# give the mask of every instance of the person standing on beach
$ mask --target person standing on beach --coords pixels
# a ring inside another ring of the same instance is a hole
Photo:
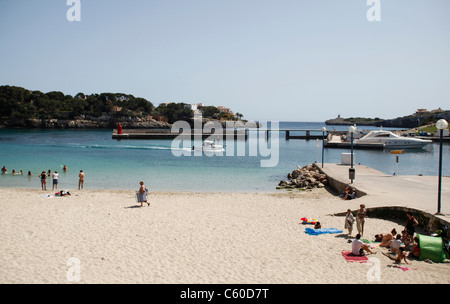
[[[84,174],[83,170],[80,170],[79,177],[79,179],[78,190],[83,189],[84,181],[85,174]]]
[[[42,172],[39,176],[41,180],[41,186],[42,190],[46,190],[46,181],[47,175],[45,171],[42,171]]]
[[[360,204],[360,209],[358,209],[356,216],[357,229],[359,234],[361,234],[361,236],[363,236],[364,230],[365,216],[366,218],[367,211],[364,204]]]
[[[148,204],[149,207],[150,203],[148,203],[147,196],[147,190],[145,186],[143,181],[140,181],[140,185],[138,198],[138,202],[140,202],[142,207],[144,202]]]
[[[52,176],[53,183],[52,188],[53,191],[56,187],[56,191],[58,187],[58,183],[59,175],[57,171],[55,171]]]
[[[347,212],[345,219],[345,223],[344,228],[348,229],[348,235],[350,235],[352,234],[353,226],[355,220],[352,213],[350,209],[348,209]]]
[[[405,229],[410,236],[413,237],[414,237],[415,230],[415,226],[416,226],[419,224],[417,220],[414,217],[412,213],[412,212],[409,211],[406,213],[407,217],[407,221],[405,227]]]

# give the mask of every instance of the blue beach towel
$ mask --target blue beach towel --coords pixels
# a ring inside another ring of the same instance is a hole
[[[326,228],[318,229],[306,228],[304,232],[310,235],[328,234],[338,233],[342,233],[344,231],[333,228]]]

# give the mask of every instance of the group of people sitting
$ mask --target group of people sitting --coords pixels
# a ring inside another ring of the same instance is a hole
[[[375,234],[375,242],[379,242],[381,247],[389,248],[389,253],[382,253],[397,263],[401,263],[403,261],[407,264],[409,264],[406,258],[420,258],[420,251],[419,238],[414,236],[415,228],[413,228],[419,224],[413,216],[411,212],[407,212],[408,219],[405,228],[401,233],[397,233],[396,228],[392,229],[390,233],[380,234]],[[361,235],[357,234],[355,239],[352,243],[352,253],[355,255],[364,255],[364,252],[375,254],[371,249],[369,244],[364,243],[361,239]],[[405,253],[409,251],[408,255]]]
[[[339,197],[344,200],[348,200],[355,199],[356,195],[356,193],[355,189],[349,186],[347,186],[347,188],[341,193]]]

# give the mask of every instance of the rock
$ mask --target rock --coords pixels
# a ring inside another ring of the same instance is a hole
[[[316,188],[324,188],[328,182],[326,174],[321,173],[314,164],[310,164],[303,167],[297,166],[298,168],[287,174],[288,180],[281,181],[276,189],[292,189],[294,188],[306,190],[310,190]]]

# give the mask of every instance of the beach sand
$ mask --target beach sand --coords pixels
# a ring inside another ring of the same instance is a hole
[[[305,228],[313,226],[301,224],[301,217],[317,218],[324,228],[336,228],[344,230],[344,218],[330,214],[357,208],[364,198],[344,202],[324,189],[316,189],[310,192],[250,193],[150,193],[151,207],[141,207],[136,201],[134,191],[119,191],[71,190],[71,196],[50,198],[40,196],[53,191],[2,188],[0,192],[0,223],[1,239],[0,283],[174,283],[287,284],[312,283],[450,283],[450,264],[433,264],[412,259],[409,271],[387,266],[394,263],[381,253],[388,251],[383,248],[375,248],[376,255],[368,255],[371,263],[349,263],[341,255],[342,250],[352,250],[344,234],[327,234],[312,236],[305,233]],[[378,233],[387,233],[393,228],[402,231],[403,224],[381,219],[367,218],[364,238],[371,238]],[[74,276],[76,265],[72,261],[79,261],[79,276]]]

